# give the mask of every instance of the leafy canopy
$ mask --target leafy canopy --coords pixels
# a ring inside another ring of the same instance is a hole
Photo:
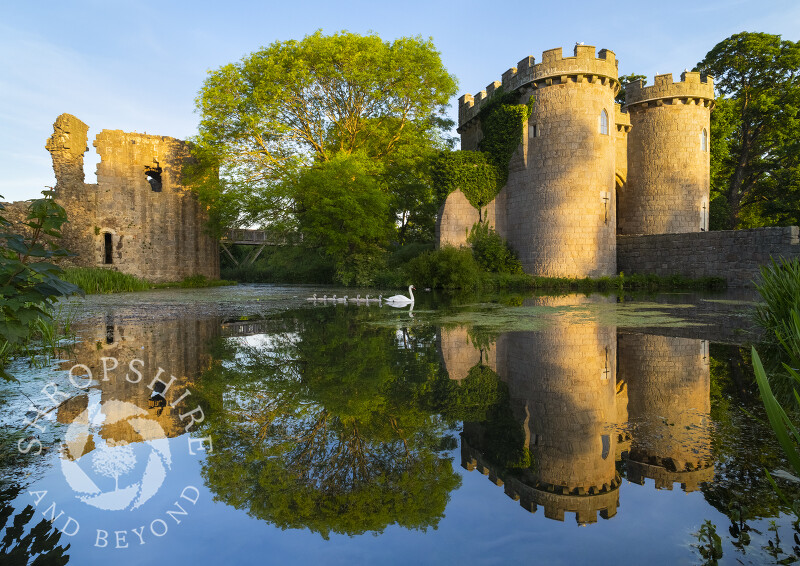
[[[797,224],[800,219],[800,43],[781,39],[778,35],[744,32],[731,36],[716,45],[695,68],[701,72],[713,75],[720,97],[712,117],[712,196],[721,195],[725,198],[711,201],[728,208],[728,220],[726,228]]]
[[[456,89],[456,81],[443,66],[431,40],[414,37],[387,42],[376,35],[361,36],[344,31],[327,37],[319,31],[298,41],[277,42],[210,73],[196,101],[201,117],[196,153],[208,169],[219,170],[222,180],[218,185],[210,174],[198,186],[200,197],[223,208],[222,217],[231,222],[231,208],[236,206],[242,222],[292,224],[295,199],[292,180],[304,167],[332,160],[338,153],[353,154],[359,152],[389,168],[413,161],[427,148],[441,144],[440,129],[447,125],[441,117]]]

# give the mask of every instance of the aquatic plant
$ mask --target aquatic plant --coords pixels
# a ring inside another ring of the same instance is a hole
[[[152,284],[145,280],[137,277],[109,269],[99,268],[67,268],[64,273],[65,280],[79,287],[87,294],[99,294],[126,291],[140,291],[152,288]]]

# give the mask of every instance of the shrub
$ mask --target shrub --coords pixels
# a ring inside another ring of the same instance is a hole
[[[473,226],[467,240],[471,244],[474,257],[482,269],[491,273],[498,273],[519,274],[523,273],[522,265],[506,241],[493,229],[486,223],[479,222]]]
[[[447,246],[434,251],[424,253],[411,260],[406,267],[407,276],[415,285],[434,288],[455,289],[464,289],[480,287],[482,278],[482,272],[470,249],[466,248],[458,248]]]

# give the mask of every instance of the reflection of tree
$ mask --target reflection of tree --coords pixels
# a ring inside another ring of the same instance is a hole
[[[715,479],[713,483],[705,484],[702,489],[705,499],[719,511],[733,518],[732,509],[747,509],[738,520],[749,520],[759,518],[777,517],[780,512],[790,511],[789,507],[782,503],[767,479],[764,470],[789,469],[780,448],[774,440],[755,386],[751,372],[747,371],[742,375],[743,358],[738,347],[711,345],[711,418],[715,425],[712,436],[715,466]],[[789,500],[800,499],[800,490],[797,485],[779,480],[781,489]],[[736,526],[736,520],[732,520],[732,527]]]
[[[431,385],[438,377],[434,330],[401,331],[368,325],[369,313],[358,315],[338,309],[317,309],[287,313],[275,321],[268,348],[241,347],[229,362],[219,364],[200,379],[199,391],[204,403],[206,434],[212,435],[214,450],[209,456],[202,473],[217,499],[283,528],[307,528],[326,537],[330,532],[353,535],[369,531],[380,532],[390,524],[419,529],[437,526],[452,491],[460,482],[443,450],[454,445],[447,421],[430,410]]]
[[[32,506],[28,505],[15,516],[9,525],[9,520],[14,512],[14,508],[7,502],[14,499],[21,489],[13,486],[0,492],[0,530],[3,534],[0,544],[0,563],[6,566],[24,566],[29,564],[53,566],[61,566],[67,564],[70,556],[65,554],[70,545],[64,547],[59,545],[61,532],[54,528],[44,518],[26,532],[26,527],[34,517],[35,510]]]

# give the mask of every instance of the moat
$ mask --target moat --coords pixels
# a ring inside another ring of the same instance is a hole
[[[78,338],[54,361],[34,367],[20,359],[10,369],[21,383],[0,385],[3,455],[2,516],[27,517],[27,529],[47,517],[62,535],[41,545],[65,548],[71,564],[140,564],[153,556],[182,563],[369,564],[502,564],[535,561],[550,564],[702,564],[697,534],[708,520],[722,539],[723,563],[762,563],[795,557],[793,517],[767,480],[764,469],[774,475],[790,501],[798,492],[769,428],[749,368],[749,344],[759,338],[751,319],[756,296],[745,293],[655,295],[515,295],[446,297],[420,291],[412,310],[373,302],[323,303],[306,300],[313,294],[355,294],[352,289],[242,285],[238,287],[93,296],[62,305]]]

